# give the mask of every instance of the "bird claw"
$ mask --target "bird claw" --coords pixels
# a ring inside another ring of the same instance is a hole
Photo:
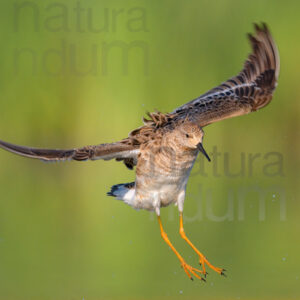
[[[205,282],[206,282],[206,280],[198,274],[196,273],[200,273],[203,274],[203,271],[195,268],[189,265],[185,262],[183,261],[181,264],[181,266],[184,270],[188,277],[193,281],[194,279],[192,276],[192,275],[201,280]]]
[[[224,273],[226,270],[222,268],[220,268],[213,266],[204,256],[198,255],[200,256],[199,261],[200,266],[202,266],[202,274],[203,274],[205,278],[207,274],[208,276],[208,272],[206,272],[205,264],[207,266],[216,272],[225,277],[227,277],[225,273]]]

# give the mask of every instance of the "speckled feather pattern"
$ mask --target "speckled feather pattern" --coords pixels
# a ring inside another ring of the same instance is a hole
[[[122,200],[133,207],[159,211],[160,207],[175,203],[182,209],[187,181],[192,168],[199,151],[197,145],[202,144],[203,134],[202,128],[207,125],[224,119],[249,113],[257,110],[265,106],[271,101],[273,93],[276,87],[280,67],[278,50],[266,25],[262,24],[261,26],[255,25],[255,35],[248,35],[252,50],[246,61],[242,70],[238,75],[233,77],[199,97],[181,106],[170,113],[153,112],[143,119],[144,125],[130,132],[128,137],[118,142],[65,150],[39,149],[20,146],[0,141],[0,147],[11,152],[27,157],[40,159],[46,161],[76,160],[80,161],[102,159],[106,160],[115,159],[123,162],[130,169],[136,168],[136,178],[135,183],[115,185],[109,194]]]

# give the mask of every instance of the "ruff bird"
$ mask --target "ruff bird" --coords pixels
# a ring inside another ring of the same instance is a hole
[[[250,113],[264,107],[271,101],[273,92],[276,88],[280,65],[278,51],[269,30],[265,24],[255,25],[255,35],[248,35],[252,50],[246,61],[240,73],[195,99],[181,106],[170,113],[153,112],[143,119],[144,125],[129,133],[128,137],[117,142],[66,150],[39,149],[20,146],[0,141],[0,147],[16,154],[45,161],[57,161],[72,160],[81,161],[102,159],[122,161],[130,169],[136,168],[135,182],[114,185],[108,193],[108,195],[116,198],[137,209],[145,209],[156,213],[162,238],[176,255],[184,271],[190,279],[194,277],[205,280],[207,266],[223,276],[225,269],[213,266],[188,238],[185,233],[183,225],[183,209],[187,183],[192,168],[200,151],[210,162],[210,159],[203,146],[203,128],[211,123],[225,119]],[[171,204],[177,205],[179,210],[179,232],[182,238],[186,241],[199,257],[200,269],[195,268],[188,264],[171,243],[163,228],[160,216],[160,209]]]

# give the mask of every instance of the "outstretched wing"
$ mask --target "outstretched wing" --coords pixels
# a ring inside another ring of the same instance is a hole
[[[39,159],[45,161],[58,161],[75,160],[79,161],[92,160],[102,159],[106,160],[115,159],[120,160],[124,160],[125,164],[127,162],[133,164],[133,166],[139,152],[139,145],[131,145],[124,140],[120,142],[108,144],[103,144],[67,150],[42,149],[25,147],[12,144],[5,142],[0,140],[0,147],[6,150],[19,155],[31,158]]]
[[[279,56],[277,48],[265,23],[261,27],[255,24],[255,36],[250,34],[248,35],[252,48],[252,52],[248,57],[241,72],[236,76],[216,87],[194,100],[176,109],[171,115],[174,115],[175,119],[180,119],[187,118],[198,123],[203,127],[211,123],[228,118],[245,114],[255,111],[267,105],[272,100],[272,94],[276,87],[280,66]]]

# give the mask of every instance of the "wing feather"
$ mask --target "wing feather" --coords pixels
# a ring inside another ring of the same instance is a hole
[[[189,117],[190,120],[198,122],[201,126],[205,126],[211,123],[228,118],[245,114],[255,111],[265,106],[271,101],[273,92],[276,88],[280,67],[280,62],[277,47],[266,24],[259,26],[255,23],[255,36],[249,34],[248,37],[252,48],[252,52],[248,57],[241,72],[236,76],[231,78],[225,82],[197,98],[178,108],[172,112],[176,119],[181,119]]]
[[[135,160],[139,152],[139,147],[137,146],[131,145],[123,141],[115,143],[95,145],[96,146],[88,146],[80,148],[71,149],[67,150],[47,149],[43,149],[26,147],[13,144],[5,142],[0,140],[0,148],[4,149],[10,152],[26,157],[37,159],[44,161],[58,161],[75,160],[79,161],[92,160],[102,159],[106,160],[115,159],[119,160],[130,159]]]

